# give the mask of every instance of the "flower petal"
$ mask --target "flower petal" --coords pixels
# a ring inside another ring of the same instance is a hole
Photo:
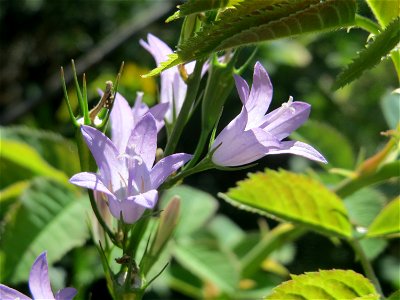
[[[111,127],[111,138],[117,149],[118,149],[119,153],[123,153],[125,149],[133,128],[134,126],[134,121],[129,104],[125,98],[121,94],[117,93],[114,102],[113,108],[110,115]]]
[[[125,200],[124,201],[120,201],[116,199],[117,200],[113,200],[109,201],[109,208],[111,213],[116,219],[120,220],[122,213],[122,217],[125,223],[130,224],[131,224],[137,221],[141,216],[145,210],[146,208],[137,204],[133,201],[129,201]]]
[[[311,107],[308,103],[297,101],[291,104],[289,108],[281,107],[266,115],[264,123],[261,127],[265,130],[276,136],[280,141],[288,136],[295,130],[301,126],[308,118],[310,113]]]
[[[77,293],[77,291],[75,288],[67,287],[68,288],[64,288],[57,292],[55,299],[58,300],[72,300]]]
[[[153,189],[144,193],[131,197],[129,197],[127,201],[131,201],[132,200],[136,203],[148,209],[153,209],[155,206],[157,202],[158,198],[158,191],[154,189]]]
[[[157,131],[156,122],[154,118],[151,113],[146,113],[139,121],[136,125],[128,142],[126,150],[126,154],[135,154],[140,156],[147,167],[149,171],[154,163],[157,146]]]
[[[155,60],[157,65],[161,65],[160,64],[168,59],[168,55],[173,53],[172,49],[164,42],[160,39],[152,34],[148,34],[147,37],[147,42],[143,40],[139,41],[140,45],[146,49],[152,55]]]
[[[33,300],[16,290],[2,284],[0,284],[0,299],[5,300],[13,300],[17,299],[24,300]]]
[[[218,146],[223,142],[226,144],[230,143],[230,141],[235,141],[233,140],[237,139],[237,135],[244,131],[248,120],[248,115],[246,110],[243,106],[240,114],[233,119],[219,134],[214,141],[211,147],[211,150],[215,149]]]
[[[241,100],[243,105],[245,105],[249,96],[249,87],[246,81],[241,77],[237,75],[234,75],[235,82],[236,88],[238,92],[240,99]]]
[[[283,141],[285,142],[281,142],[281,148],[278,150],[272,150],[267,154],[283,154],[288,153],[298,155],[316,161],[324,163],[327,163],[327,160],[315,149],[311,146],[305,143],[297,141]]]
[[[150,190],[148,192],[134,196],[129,197],[121,201],[117,200],[113,200],[109,201],[109,206],[111,214],[116,218],[120,220],[121,214],[125,223],[131,224],[137,221],[142,215],[147,208],[153,208],[158,200],[158,192],[155,190]]]
[[[134,124],[137,124],[141,117],[149,111],[149,107],[142,101],[144,93],[142,92],[137,92],[137,94],[134,105],[132,109],[133,118],[134,120]]]
[[[81,127],[81,131],[85,140],[96,162],[99,169],[103,184],[112,191],[118,190],[125,185],[122,179],[127,180],[128,176],[128,172],[124,160],[117,158],[119,157],[119,153],[117,149],[110,139],[101,132],[93,127],[82,125]]]
[[[159,161],[157,163],[152,169],[150,175],[152,183],[152,188],[157,189],[166,179],[170,175],[181,167],[188,161],[192,158],[192,155],[187,154],[183,153],[178,153],[165,157]]]
[[[46,252],[44,252],[38,256],[32,266],[29,277],[29,287],[32,295],[34,299],[54,299],[54,295],[51,289],[49,277],[48,272],[48,266],[46,256]]]
[[[252,86],[247,100],[245,105],[249,115],[249,123],[247,128],[251,128],[255,127],[259,125],[259,121],[263,118],[268,109],[272,99],[272,95],[273,91],[272,85],[268,75],[266,71],[260,62],[256,62],[254,69],[253,80]]]
[[[158,133],[164,126],[164,118],[167,112],[169,107],[168,103],[160,103],[150,108],[149,111],[154,117],[156,121],[157,131]]]
[[[223,166],[238,166],[247,164],[255,161],[263,157],[269,152],[271,148],[277,148],[280,144],[276,137],[267,132],[266,132],[259,128],[253,128],[253,129],[245,131],[241,133],[237,133],[235,139],[226,140],[222,140],[222,143],[218,149],[213,153],[212,160],[216,165]]]
[[[70,178],[69,182],[78,186],[104,193],[112,197],[116,197],[114,195],[103,183],[100,176],[96,174],[87,172],[82,172],[77,174],[76,174]]]
[[[165,116],[168,123],[172,123],[173,119],[172,111],[172,107],[174,99],[174,89],[173,87],[176,75],[180,75],[177,67],[173,67],[162,72],[160,76],[160,103],[169,103],[169,108]],[[142,40],[141,39],[140,43],[147,51],[151,53],[155,60],[157,65],[164,61],[168,60],[168,55],[173,53],[170,47],[158,38],[153,35],[149,34],[147,37],[148,43]],[[183,81],[179,76],[178,80]],[[183,85],[180,82],[179,85]]]

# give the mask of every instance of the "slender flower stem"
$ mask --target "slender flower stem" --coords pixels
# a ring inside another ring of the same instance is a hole
[[[194,167],[189,169],[185,169],[175,176],[174,176],[167,181],[159,187],[159,191],[167,189],[171,187],[184,178],[193,174],[201,172],[210,169],[214,168],[215,166],[212,162],[210,158],[210,156],[207,156]]]
[[[204,62],[204,60],[197,60],[193,73],[189,76],[187,86],[187,93],[182,107],[175,124],[164,151],[165,156],[171,155],[174,152],[184,128],[188,120],[188,116],[190,115],[190,111],[196,98],[200,83],[201,77],[201,73]]]
[[[89,197],[91,206],[93,211],[95,215],[97,220],[100,224],[109,237],[113,242],[114,244],[116,243],[114,234],[113,233],[105,222],[100,213],[97,206],[94,196],[93,191],[89,190],[88,191]]]
[[[198,161],[204,149],[204,147],[208,139],[209,132],[208,132],[204,130],[201,133],[200,137],[195,150],[193,157],[189,162],[187,166],[185,166],[185,169],[189,169],[193,167]]]
[[[354,239],[353,240],[349,240],[349,243],[352,247],[357,256],[360,260],[360,262],[368,279],[372,282],[375,287],[377,291],[381,296],[383,298],[385,297],[384,296],[379,282],[377,278],[370,262],[367,257],[358,240]]]

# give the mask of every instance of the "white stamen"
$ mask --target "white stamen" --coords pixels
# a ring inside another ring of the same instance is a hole
[[[278,119],[288,110],[293,114],[295,113],[295,109],[296,108],[292,107],[293,102],[293,98],[294,97],[290,96],[288,101],[282,104],[281,106],[277,111],[268,121],[268,123],[271,123],[277,120]]]
[[[138,163],[140,166],[143,162],[143,160],[140,155],[132,155],[125,153],[123,153],[117,156],[118,159],[122,159],[125,158],[129,160],[129,162],[133,163],[134,161],[138,161]]]

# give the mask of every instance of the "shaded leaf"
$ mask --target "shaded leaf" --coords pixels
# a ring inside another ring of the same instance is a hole
[[[294,139],[303,141],[315,146],[325,157],[330,165],[338,168],[353,169],[355,161],[355,156],[351,144],[347,138],[336,129],[328,124],[317,121],[309,120],[299,128],[291,135]]]
[[[374,67],[377,64],[391,52],[394,48],[398,46],[400,39],[400,18],[397,18],[383,31],[375,37],[374,41],[369,44],[367,48],[360,52],[357,58],[354,59],[352,63],[348,65],[346,69],[339,74],[336,81],[333,86],[335,90],[348,84],[361,76],[363,72]]]
[[[368,299],[380,299],[374,287],[367,278],[351,270],[323,270],[318,272],[309,272],[302,275],[291,275],[292,279],[283,283],[273,290],[275,291],[265,299],[340,299],[353,299],[357,298]]]
[[[294,1],[282,0],[266,1],[252,0],[237,3],[234,8],[221,12],[218,20],[209,25],[205,25],[195,36],[186,40],[178,46],[177,52],[170,56],[168,60],[145,76],[158,75],[161,71],[179,64],[205,57],[210,53],[269,40],[273,40],[301,34],[334,29],[353,24],[356,7],[356,1],[328,0],[324,1],[314,0],[298,0]]]
[[[344,202],[350,217],[351,222],[358,226],[361,226],[367,228],[372,222],[382,209],[385,206],[386,200],[385,196],[380,192],[370,187],[366,187],[356,192],[350,196],[345,198]]]
[[[238,182],[237,187],[229,189],[228,194],[222,194],[220,196],[235,206],[262,214],[274,216],[284,220],[301,224],[318,231],[330,235],[335,235],[343,237],[351,237],[351,226],[343,202],[332,192],[317,181],[307,176],[293,173],[282,170],[278,172],[267,169],[264,173],[260,173],[250,174],[248,179]]]
[[[400,197],[398,197],[389,203],[374,220],[368,230],[367,237],[373,237],[380,236],[389,237],[393,235],[398,236],[400,235],[400,222],[399,224],[400,216]]]
[[[237,225],[229,218],[222,215],[217,215],[210,221],[207,227],[210,233],[214,235],[217,239],[220,245],[225,245],[223,246],[228,248],[233,249],[247,234]]]
[[[32,263],[39,254],[45,250],[48,250],[48,261],[50,265],[61,258],[66,252],[75,247],[83,244],[88,237],[88,233],[86,219],[89,205],[89,201],[85,198],[77,198],[76,194],[70,190],[54,182],[47,181],[42,178],[37,178],[32,183],[30,187],[22,194],[21,198],[22,204],[10,222],[6,224],[1,241],[2,262],[0,276],[2,282],[17,282],[27,280]]]
[[[223,251],[213,239],[197,238],[183,241],[182,240],[174,246],[173,254],[179,263],[192,273],[201,278],[204,283],[208,282],[221,292],[233,293],[239,281],[239,271],[238,266],[235,261],[234,257]]]
[[[175,195],[180,196],[180,217],[175,231],[175,235],[177,237],[191,234],[198,229],[203,227],[207,221],[211,219],[218,207],[218,203],[216,199],[209,194],[197,189],[185,185],[181,185],[172,188],[164,192],[160,201],[160,207],[162,210]]]
[[[399,115],[400,109],[400,89],[397,89],[392,92],[387,92],[382,98],[380,103],[382,110],[384,116],[389,128],[396,128],[397,125],[400,121]]]

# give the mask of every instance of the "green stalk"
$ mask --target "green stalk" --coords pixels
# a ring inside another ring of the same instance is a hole
[[[367,257],[358,240],[354,239],[352,240],[348,240],[349,243],[353,249],[359,259],[366,276],[372,282],[375,287],[376,291],[380,294],[383,299],[385,298],[383,293],[379,282],[377,278],[370,262]]]
[[[365,30],[375,35],[380,33],[381,29],[379,25],[371,20],[358,14],[356,14],[355,19],[355,24],[356,26]]]
[[[167,144],[165,148],[164,155],[167,156],[173,154],[179,141],[181,135],[186,124],[188,120],[188,116],[190,115],[190,111],[196,99],[200,83],[201,77],[201,73],[204,62],[204,60],[197,60],[194,71],[189,77],[187,81],[187,91],[185,99],[182,107],[177,119],[174,127],[168,140]]]

